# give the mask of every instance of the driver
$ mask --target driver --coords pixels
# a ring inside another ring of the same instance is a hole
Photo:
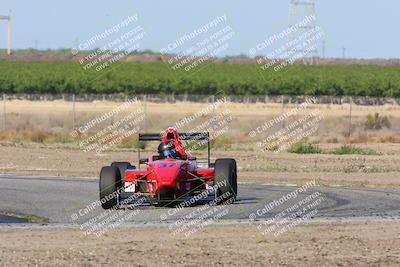
[[[176,159],[180,157],[178,154],[178,153],[175,146],[172,142],[168,141],[169,142],[162,142],[158,147],[158,152],[161,158],[172,158]]]
[[[178,158],[186,159],[191,156],[189,155],[191,154],[186,153],[182,147],[181,140],[180,142],[179,136],[176,129],[171,127],[170,127],[166,129],[162,137],[162,142],[161,144],[166,142],[170,142],[174,145],[177,155]]]

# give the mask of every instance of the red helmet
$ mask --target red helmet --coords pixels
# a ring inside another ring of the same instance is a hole
[[[176,129],[172,127],[168,127],[165,131],[162,137],[162,142],[167,142],[169,140],[174,140],[179,141],[179,137],[178,133]]]

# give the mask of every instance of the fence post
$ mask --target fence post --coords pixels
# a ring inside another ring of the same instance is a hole
[[[75,104],[75,94],[73,94],[72,97],[73,104],[72,117],[72,127],[74,131],[75,128],[76,119]]]
[[[214,131],[217,127],[215,123],[215,95],[212,95],[212,107],[213,105],[212,110],[211,121],[211,125],[213,125]]]
[[[144,104],[143,102],[144,108],[143,108],[144,110],[144,131],[146,134],[147,130],[147,102],[146,95],[143,96],[143,100]]]
[[[281,116],[283,116],[284,112],[284,95],[281,95]],[[285,119],[283,119],[282,122],[281,127],[284,128],[285,126]]]
[[[349,137],[351,136],[351,132],[352,116],[352,98],[350,95],[349,102]]]
[[[3,93],[3,130],[6,130],[6,95],[7,94]]]

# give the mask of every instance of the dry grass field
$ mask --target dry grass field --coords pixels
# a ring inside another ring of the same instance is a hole
[[[283,110],[281,104],[243,103],[221,103],[213,110],[210,104],[186,102],[166,103],[139,102],[130,105],[119,114],[105,121],[98,126],[100,128],[113,123],[124,115],[137,110],[143,111],[146,115],[145,123],[141,124],[141,131],[157,132],[203,110],[205,114],[182,125],[179,130],[191,130],[211,117],[224,111],[232,114],[233,120],[229,123],[228,135],[233,137],[231,141],[254,142],[248,135],[249,131],[271,119],[294,109],[300,105],[290,104],[285,105]],[[396,105],[372,106],[352,106],[351,130],[352,135],[348,138],[349,126],[349,105],[309,105],[284,121],[286,126],[296,119],[313,111],[319,111],[324,117],[320,123],[317,135],[318,139],[321,143],[335,141],[346,142],[400,142],[400,106]],[[44,136],[36,138],[40,140],[48,136],[59,135],[68,135],[71,131],[73,123],[73,102],[60,101],[34,101],[15,100],[6,102],[6,127],[0,133],[0,139],[5,140],[23,138],[35,140],[35,134]],[[103,101],[95,101],[93,102],[76,102],[75,107],[75,126],[78,127],[93,119],[118,107],[123,103]],[[387,117],[390,123],[390,128],[385,128],[378,131],[365,131],[364,126],[367,116],[376,114]]]

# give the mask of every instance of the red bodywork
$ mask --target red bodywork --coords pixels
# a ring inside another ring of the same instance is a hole
[[[153,155],[148,158],[145,169],[126,169],[124,178],[125,187],[125,192],[134,193],[138,192],[147,193],[153,198],[160,200],[160,194],[165,199],[172,199],[207,189],[209,184],[214,181],[214,168],[201,168],[197,166],[197,161],[188,153],[182,148],[180,137],[175,128],[168,127],[161,136],[156,135],[155,139],[151,138],[151,133],[149,139],[149,135],[143,140],[160,140],[162,142],[172,142],[175,146],[179,159],[167,158],[160,159],[157,155]],[[208,164],[210,165],[208,156]]]
[[[149,159],[145,169],[128,169],[125,173],[125,183],[136,183],[137,179],[147,183],[148,187],[146,188],[151,197],[157,197],[158,192],[161,187],[166,187],[173,188],[176,197],[197,190],[206,189],[208,182],[213,181],[214,173],[214,168],[198,168],[196,161],[184,160],[167,158],[165,159],[152,161],[153,157],[152,155]],[[139,191],[138,187],[135,187],[135,192]]]

